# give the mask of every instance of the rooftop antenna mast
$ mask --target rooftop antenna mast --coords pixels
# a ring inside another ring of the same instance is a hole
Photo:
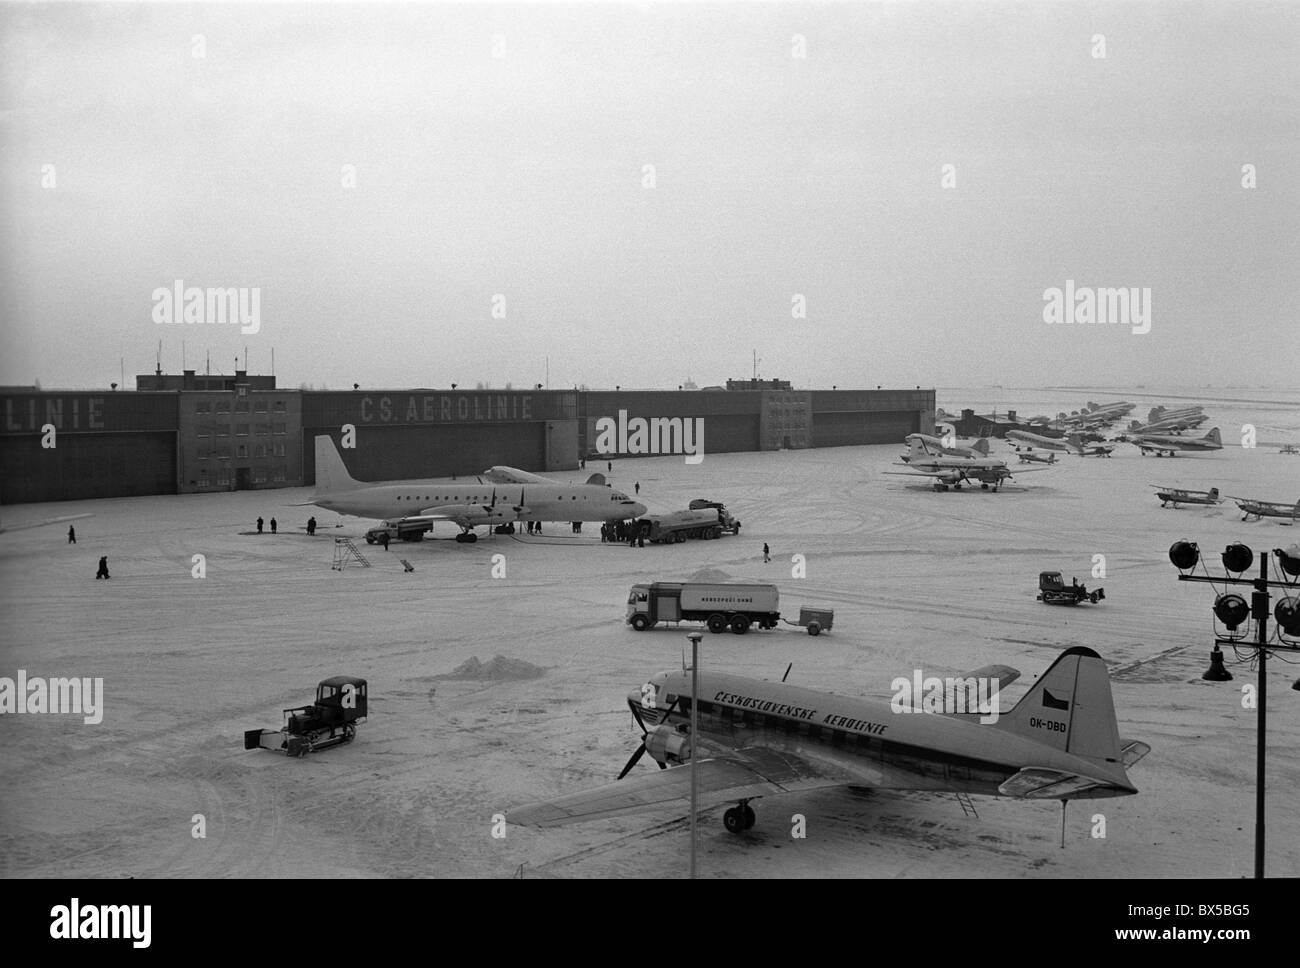
[[[757,363],[760,361],[756,354],[756,349],[752,351],[753,355],[753,378],[756,382],[758,378],[757,369]]]

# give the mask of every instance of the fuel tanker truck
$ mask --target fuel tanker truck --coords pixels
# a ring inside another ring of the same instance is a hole
[[[734,534],[740,531],[740,522],[733,518],[722,504],[698,499],[691,501],[689,509],[661,514],[646,515],[636,520],[637,533],[652,543],[678,543],[690,539],[716,539],[725,534]]]
[[[833,610],[801,608],[798,622],[782,619],[779,613],[779,592],[776,585],[753,583],[654,582],[632,586],[628,599],[625,620],[635,631],[643,631],[661,622],[697,621],[705,623],[711,633],[719,633],[728,628],[735,634],[744,634],[752,624],[762,629],[773,629],[779,622],[805,627],[811,636],[832,628]]]

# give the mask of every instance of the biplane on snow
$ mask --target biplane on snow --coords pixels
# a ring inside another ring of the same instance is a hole
[[[1161,507],[1171,506],[1177,508],[1180,504],[1213,506],[1223,503],[1224,498],[1220,497],[1219,489],[1215,487],[1207,491],[1191,490],[1152,484],[1156,489],[1156,495],[1161,502]]]

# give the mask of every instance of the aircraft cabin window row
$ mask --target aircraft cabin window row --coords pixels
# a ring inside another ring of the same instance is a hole
[[[881,742],[880,737],[818,725],[818,723],[740,709],[701,700],[698,715],[700,719],[715,727],[722,726],[780,729],[787,733],[804,735],[812,739],[826,739],[834,745],[856,744],[860,750],[880,750]],[[670,694],[665,697],[668,702],[678,701],[678,710],[682,715],[689,716],[691,702],[688,696],[676,697]]]

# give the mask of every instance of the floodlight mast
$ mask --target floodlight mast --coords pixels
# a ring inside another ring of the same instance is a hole
[[[698,652],[702,634],[697,631],[687,634],[692,644],[692,689],[691,712],[691,761],[690,846],[690,879],[695,879],[696,875],[698,792],[698,749],[697,745],[698,731]]]
[[[1253,587],[1250,615],[1256,620],[1257,642],[1253,646],[1258,658],[1257,712],[1256,803],[1255,878],[1262,879],[1265,875],[1265,790],[1267,667],[1268,641],[1269,587],[1294,588],[1290,583],[1268,581],[1269,551],[1260,554],[1260,575],[1258,580],[1227,576],[1219,578],[1181,573],[1177,576],[1179,581],[1184,581],[1248,585]],[[1182,540],[1170,547],[1169,556],[1172,563],[1182,571],[1193,568],[1200,556],[1196,545]],[[1245,545],[1233,544],[1224,550],[1223,561],[1226,570],[1231,563],[1244,564],[1237,573],[1244,572],[1253,561],[1253,553]],[[1223,640],[1226,645],[1250,645],[1243,640]],[[1285,554],[1279,549],[1276,553],[1282,559]],[[1283,644],[1280,648],[1296,648]],[[1220,641],[1216,637],[1216,648]]]

